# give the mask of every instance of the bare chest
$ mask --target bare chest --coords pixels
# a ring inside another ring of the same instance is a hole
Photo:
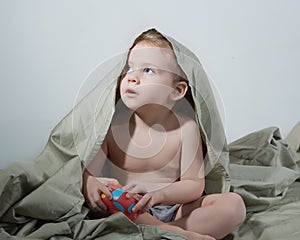
[[[111,170],[113,175],[119,178],[121,182],[125,183],[132,179],[136,180],[147,177],[153,181],[163,182],[170,181],[175,181],[178,177],[180,170],[181,137],[180,130],[175,130],[167,132],[162,130],[157,131],[153,130],[147,131],[136,131],[130,134],[122,129],[113,129],[111,132],[110,138],[108,142],[108,155],[111,165]]]

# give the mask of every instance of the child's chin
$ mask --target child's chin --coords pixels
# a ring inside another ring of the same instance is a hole
[[[125,106],[126,106],[129,110],[136,111],[140,106],[134,103],[126,101],[124,101]]]

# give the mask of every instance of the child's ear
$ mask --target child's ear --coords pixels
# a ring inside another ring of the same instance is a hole
[[[171,94],[171,98],[173,101],[177,101],[183,98],[185,95],[188,89],[188,85],[185,81],[181,81],[177,83],[176,83],[175,87]]]

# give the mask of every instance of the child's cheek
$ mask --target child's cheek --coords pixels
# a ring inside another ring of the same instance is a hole
[[[120,84],[120,88],[119,89],[121,97],[122,96],[125,90],[124,81],[122,80]]]

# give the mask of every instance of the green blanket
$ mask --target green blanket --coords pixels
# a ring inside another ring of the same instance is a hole
[[[5,170],[1,170],[0,178],[1,194],[0,200],[1,204],[0,213],[1,217],[0,230],[0,239],[21,239],[25,237],[29,239],[128,239],[128,235],[132,239],[186,239],[178,235],[162,231],[155,227],[143,225],[136,225],[121,213],[113,215],[107,218],[94,220],[87,220],[88,209],[83,205],[84,198],[81,192],[82,177],[81,176],[81,162],[75,157],[67,162],[50,177],[47,177],[44,172],[39,169],[40,166],[33,162],[25,163],[15,163]]]
[[[125,55],[120,60],[92,91],[87,94],[76,106],[52,131],[47,144],[42,152],[34,161],[26,163],[15,163],[0,172],[0,239],[6,239],[10,236],[25,237],[36,239],[95,239],[103,237],[107,239],[121,239],[126,238],[130,235],[132,239],[140,239],[141,235],[145,239],[182,239],[179,235],[163,232],[154,227],[146,226],[137,226],[119,214],[106,219],[94,220],[87,219],[87,209],[84,205],[84,199],[81,192],[82,184],[82,171],[84,164],[91,160],[98,151],[110,125],[115,109],[115,101],[117,80],[125,63]],[[230,183],[228,172],[229,154],[224,132],[212,91],[206,75],[199,61],[193,53],[172,38],[166,36],[172,44],[179,64],[187,76],[193,95],[196,111],[195,118],[200,130],[207,149],[207,157],[205,158],[206,182],[205,190],[208,193],[229,191]]]
[[[234,240],[265,240],[269,239],[276,240],[281,240],[285,239],[296,240],[300,239],[300,233],[299,229],[300,223],[300,182],[296,181],[299,179],[300,154],[296,152],[297,148],[295,143],[299,142],[300,136],[300,130],[295,129],[289,134],[295,137],[289,142],[281,139],[279,128],[271,127],[252,133],[234,142],[229,145],[230,153],[230,174],[232,181],[232,190],[240,194],[243,198],[247,206],[247,217],[244,223],[235,233]]]

